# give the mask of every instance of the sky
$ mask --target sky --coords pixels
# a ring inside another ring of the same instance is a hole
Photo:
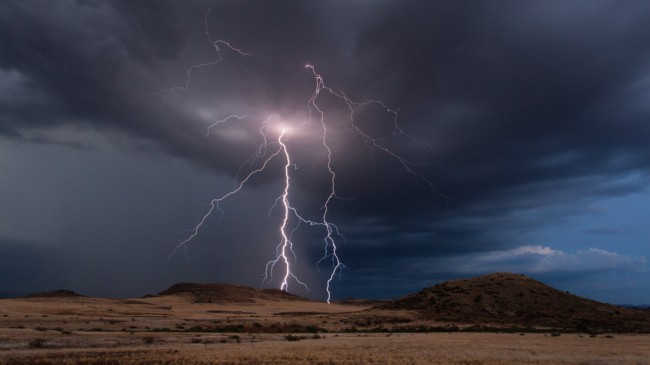
[[[96,296],[133,297],[161,291],[176,282],[223,282],[259,287],[263,281],[266,262],[276,257],[283,211],[277,200],[284,190],[284,160],[281,154],[220,205],[224,213],[210,215],[193,240],[174,252],[209,209],[210,201],[234,189],[245,175],[260,167],[264,158],[250,160],[262,142],[263,121],[292,128],[284,141],[290,156],[291,203],[307,220],[320,220],[331,183],[319,114],[308,104],[318,85],[308,63],[334,94],[322,89],[315,102],[323,113],[338,197],[328,204],[328,220],[338,228],[337,252],[345,268],[336,272],[331,284],[332,297],[394,298],[448,280],[501,271],[523,273],[557,288],[600,301],[622,304],[650,303],[650,231],[650,1],[369,1],[183,1],[7,0],[0,2],[0,292],[6,295],[64,288]],[[332,269],[331,257],[324,257],[323,227],[302,225],[293,234],[295,256],[289,256],[295,274],[311,288],[309,292],[290,279],[289,291],[322,301]],[[279,149],[277,132],[269,127],[267,157]],[[278,287],[281,267],[265,287]],[[209,128],[213,123],[235,113],[239,117]]]

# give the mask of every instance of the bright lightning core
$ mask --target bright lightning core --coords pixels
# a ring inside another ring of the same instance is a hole
[[[281,144],[281,140],[283,136],[295,135],[298,130],[291,125],[290,123],[283,121],[274,126],[273,129],[276,133],[280,134],[280,138],[278,139],[278,143]]]

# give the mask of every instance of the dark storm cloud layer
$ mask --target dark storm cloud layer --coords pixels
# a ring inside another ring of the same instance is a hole
[[[303,65],[312,64],[332,88],[343,91],[354,100],[379,99],[396,108],[402,106],[399,122],[406,131],[433,146],[435,154],[390,131],[392,117],[379,108],[367,108],[359,123],[372,135],[416,162],[431,164],[419,170],[436,185],[436,193],[380,151],[373,151],[346,126],[344,104],[326,96],[322,99],[333,127],[334,165],[339,172],[340,193],[355,199],[337,202],[333,212],[348,240],[341,251],[354,279],[345,293],[353,293],[354,286],[404,270],[400,275],[410,282],[424,263],[436,263],[443,258],[503,250],[530,243],[520,241],[534,226],[559,224],[555,215],[526,218],[522,212],[554,205],[562,217],[580,213],[576,207],[597,197],[622,196],[647,188],[650,163],[650,4],[646,1],[506,1],[494,2],[432,1],[200,1],[192,2],[168,1],[2,1],[0,9],[0,135],[14,140],[92,147],[79,140],[52,138],[51,133],[62,126],[104,132],[123,148],[163,152],[232,176],[257,147],[259,123],[270,112],[290,118],[305,118],[314,81]],[[184,84],[187,66],[214,60],[217,54],[204,37],[203,17],[207,8],[212,8],[208,21],[213,38],[226,40],[254,56],[243,57],[224,49],[222,63],[193,71],[190,91],[173,93],[167,100],[160,94],[138,98],[138,94]],[[297,153],[302,173],[295,174],[304,198],[320,199],[328,182],[321,167],[312,166],[304,153]],[[248,116],[246,122],[224,125],[223,131],[203,139],[207,124],[234,112]],[[430,277],[456,275],[446,264]],[[293,141],[295,150],[311,150],[314,143]],[[274,182],[274,172],[262,181]]]

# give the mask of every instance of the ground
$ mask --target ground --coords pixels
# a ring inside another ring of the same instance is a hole
[[[0,364],[282,364],[582,364],[650,364],[650,334],[597,334],[548,332],[544,333],[475,333],[453,332],[454,323],[437,323],[436,328],[450,328],[450,332],[421,333],[369,332],[374,326],[358,327],[359,322],[380,320],[402,324],[419,323],[412,313],[396,311],[368,312],[368,306],[319,303],[299,300],[258,300],[248,303],[195,303],[187,297],[179,295],[125,300],[76,297],[53,297],[0,300]]]

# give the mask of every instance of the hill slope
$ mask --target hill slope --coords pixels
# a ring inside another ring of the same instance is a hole
[[[215,283],[204,284],[192,283],[179,283],[157,294],[161,296],[170,295],[180,295],[189,296],[194,303],[252,303],[258,300],[292,301],[299,300],[307,300],[305,299],[278,289],[257,289],[250,287],[227,284]]]
[[[459,280],[442,283],[377,307],[392,310],[413,310],[419,312],[424,319],[430,320],[480,324],[506,324],[524,327],[545,327],[577,329],[583,331],[593,329],[607,329],[619,331],[650,331],[650,315],[647,311],[625,308],[602,303],[576,296],[553,288],[523,275],[504,273],[496,273],[469,279]]]

